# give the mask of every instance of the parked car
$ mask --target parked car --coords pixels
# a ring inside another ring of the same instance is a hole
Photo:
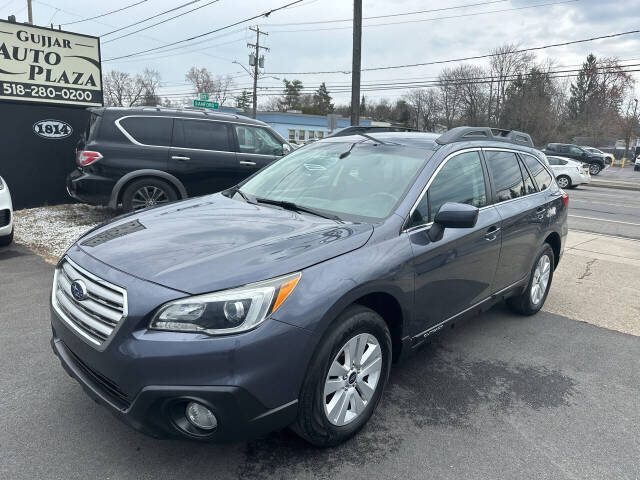
[[[612,164],[614,160],[614,155],[609,153],[604,152],[596,148],[587,146],[582,146],[583,149],[592,154],[599,155],[604,158],[606,164]]]
[[[570,188],[574,188],[582,184],[588,184],[591,180],[589,169],[589,165],[567,158],[555,156],[547,155],[547,159],[556,179],[558,186],[563,189]]]
[[[589,164],[589,170],[591,175],[598,175],[605,167],[605,162],[602,156],[591,153],[576,145],[555,143],[549,143],[543,151],[547,155],[554,155],[573,159],[585,163]]]
[[[640,171],[640,155],[638,155],[635,160],[634,169],[634,171]]]
[[[187,109],[173,109],[154,107],[132,108],[92,108],[88,127],[76,153],[77,168],[67,177],[67,190],[72,197],[85,203],[105,205],[115,208],[121,205],[126,212],[189,197],[216,192],[236,184],[291,150],[290,145],[265,123],[238,115]]]
[[[13,219],[13,212],[12,201],[9,188],[2,177],[0,177],[0,247],[7,246],[12,243],[14,234]]]
[[[306,145],[224,192],[133,213],[92,230],[70,247],[55,269],[51,299],[52,347],[65,369],[82,384],[88,394],[129,425],[151,435],[217,441],[245,439],[288,426],[314,445],[333,446],[354,435],[370,419],[383,393],[392,362],[400,360],[439,331],[506,298],[510,308],[523,315],[534,315],[543,306],[563,251],[567,230],[568,197],[557,185],[540,152],[532,147],[529,135],[507,131],[495,136],[488,127],[459,127],[442,135],[418,133],[387,133],[331,138]]]

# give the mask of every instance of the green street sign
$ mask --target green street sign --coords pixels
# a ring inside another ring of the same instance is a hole
[[[204,101],[209,99],[209,94],[207,93],[200,93],[199,96],[199,100],[203,100]]]
[[[194,100],[193,102],[193,106],[196,107],[202,108],[217,109],[219,108],[219,104],[218,102],[199,100]]]

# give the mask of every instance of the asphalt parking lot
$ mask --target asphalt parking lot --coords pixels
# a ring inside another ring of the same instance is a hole
[[[49,347],[48,298],[53,267],[19,245],[0,253],[2,279],[0,320],[4,330],[0,340],[0,478],[25,479],[266,478],[390,478],[507,478],[566,479],[587,478],[635,479],[640,477],[640,338],[543,311],[531,319],[515,316],[500,305],[483,315],[442,335],[402,364],[395,367],[379,411],[361,434],[338,449],[320,450],[309,446],[286,430],[259,440],[235,445],[212,445],[149,439],[117,421],[104,409],[91,401],[76,382],[66,375]]]

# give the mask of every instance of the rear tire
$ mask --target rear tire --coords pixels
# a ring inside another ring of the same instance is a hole
[[[13,242],[14,234],[14,230],[13,227],[11,231],[8,235],[2,236],[0,236],[0,247],[4,247],[9,245]]]
[[[507,299],[507,304],[511,310],[522,315],[532,315],[536,313],[541,309],[545,302],[552,283],[555,262],[553,249],[548,243],[544,243],[540,248],[536,256],[530,273],[530,277],[526,288],[520,295]]]
[[[378,405],[389,374],[391,362],[391,338],[386,323],[377,313],[363,306],[355,305],[350,307],[338,317],[326,336],[321,342],[311,362],[301,390],[299,404],[298,417],[292,428],[299,435],[313,445],[324,447],[334,446],[345,441],[354,435],[366,424]],[[352,340],[356,342],[354,347],[355,355],[347,357],[349,345],[353,346]],[[355,366],[344,367],[343,363],[350,364],[355,358]],[[342,403],[345,408],[339,408]]]
[[[563,189],[570,188],[572,187],[572,183],[570,177],[569,177],[565,175],[559,175],[556,180],[559,187]]]
[[[176,192],[171,185],[163,180],[155,178],[145,178],[134,181],[125,188],[122,198],[123,209],[128,212],[154,206],[165,203],[175,201],[178,197]]]

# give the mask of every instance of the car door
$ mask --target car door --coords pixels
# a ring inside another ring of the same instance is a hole
[[[168,172],[174,175],[184,184],[189,196],[194,196],[217,192],[238,183],[238,171],[236,155],[234,151],[232,134],[229,123],[209,120],[189,119],[176,119],[174,123],[173,135],[168,168]]]
[[[237,155],[239,174],[242,178],[246,178],[269,164],[283,155],[283,143],[264,127],[244,124],[233,124],[233,131],[237,144]]]
[[[487,148],[483,149],[491,181],[496,208],[502,220],[502,246],[495,278],[495,288],[499,290],[512,286],[528,275],[533,257],[538,246],[538,239],[542,231],[546,215],[545,198],[538,191],[527,169],[515,151]]]
[[[415,280],[415,310],[417,323],[427,330],[467,309],[490,296],[493,289],[493,280],[499,257],[501,241],[501,223],[500,216],[490,202],[487,174],[478,150],[455,153],[446,158],[428,183],[428,187],[414,207],[407,225],[407,231],[413,251],[412,267]],[[460,229],[446,228],[441,241],[431,242],[427,233],[439,208],[446,202],[456,202],[470,204],[480,208],[476,227]]]

